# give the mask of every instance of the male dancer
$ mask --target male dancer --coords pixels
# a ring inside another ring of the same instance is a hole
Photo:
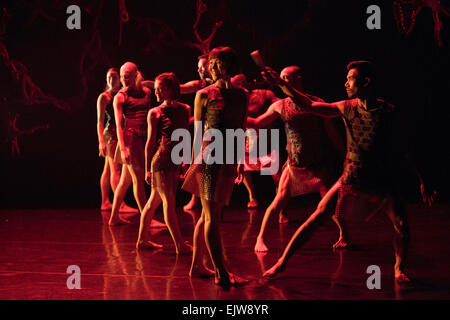
[[[340,135],[336,132],[327,132],[326,127],[334,128],[331,123],[325,123],[320,117],[298,110],[292,98],[285,98],[272,104],[267,111],[256,119],[248,118],[247,124],[250,126],[263,127],[281,116],[286,130],[288,160],[284,166],[275,198],[266,211],[263,220],[254,249],[257,253],[269,251],[263,239],[270,216],[274,213],[279,216],[279,222],[284,224],[288,221],[286,216],[281,213],[286,206],[290,198],[303,194],[319,192],[323,197],[333,181],[333,170],[338,162],[338,154],[329,135]],[[303,92],[301,72],[298,66],[290,66],[282,70],[281,75],[282,79],[298,90]],[[321,99],[307,94],[312,101],[322,101]]]
[[[345,86],[349,100],[345,100],[333,103],[327,103],[320,101],[314,101],[309,97],[295,89],[268,68],[266,75],[278,84],[282,90],[292,98],[303,111],[311,113],[324,117],[343,117],[346,126],[347,138],[347,152],[342,175],[332,188],[328,191],[319,204],[317,209],[296,232],[285,249],[281,258],[263,276],[273,276],[284,270],[288,260],[305,240],[326,208],[327,203],[337,191],[338,200],[333,218],[340,230],[339,240],[333,247],[342,249],[348,245],[349,237],[344,218],[344,210],[347,202],[361,202],[372,205],[385,212],[392,222],[395,232],[394,248],[395,252],[395,278],[397,282],[409,282],[410,280],[404,271],[404,261],[409,241],[409,229],[404,208],[395,193],[393,179],[395,163],[398,159],[397,155],[401,145],[396,141],[394,133],[394,106],[376,97],[374,68],[369,61],[355,61],[349,63],[347,67],[348,72]],[[422,184],[421,190],[425,191]]]

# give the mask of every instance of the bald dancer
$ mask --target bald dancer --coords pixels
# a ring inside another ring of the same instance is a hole
[[[146,87],[142,86],[141,81],[142,78],[136,64],[127,61],[120,69],[120,78],[123,88],[115,95],[113,103],[117,132],[118,144],[115,156],[115,161],[121,163],[126,166],[131,175],[133,186],[133,193],[138,206],[140,214],[146,203],[145,180],[145,158],[144,149],[146,141],[147,129],[147,115],[150,108],[150,99],[151,91]],[[114,199],[109,225],[119,225],[129,223],[119,217],[119,208],[125,196],[127,188],[126,183],[122,176],[114,194]],[[162,227],[166,225],[159,223]]]
[[[266,210],[254,248],[255,252],[265,252],[269,250],[264,241],[264,237],[269,219],[274,214],[279,216],[279,223],[285,223],[289,220],[282,212],[291,197],[311,193],[319,193],[324,196],[334,180],[333,174],[338,162],[338,154],[328,134],[339,135],[337,131],[332,132],[333,128],[332,124],[326,123],[320,117],[300,111],[296,107],[294,101],[290,98],[285,98],[272,104],[264,114],[255,119],[249,118],[246,124],[257,128],[266,126],[277,118],[281,118],[284,123],[287,141],[287,149],[288,159],[283,168],[276,195],[273,201]],[[290,66],[283,69],[280,76],[287,83],[303,93],[301,70],[298,66]],[[313,101],[324,101],[319,98],[305,93]],[[331,126],[328,130],[325,128]]]

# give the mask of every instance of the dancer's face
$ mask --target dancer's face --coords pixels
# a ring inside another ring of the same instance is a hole
[[[124,87],[131,87],[135,85],[136,81],[136,70],[130,65],[123,65],[120,71],[120,78],[121,82]]]
[[[209,77],[208,64],[208,60],[204,58],[200,58],[198,62],[198,72],[200,79],[205,79]]]
[[[110,89],[113,89],[118,90],[120,87],[120,78],[118,73],[114,71],[109,71],[106,78],[107,84]]]
[[[209,61],[209,69],[211,76],[214,81],[216,81],[223,78],[227,75],[226,65],[223,61],[216,58],[214,58]]]
[[[359,74],[357,69],[355,68],[349,70],[347,76],[347,80],[345,84],[346,91],[348,96],[348,98],[352,99],[357,97],[359,92],[359,90],[358,92],[360,82],[359,79]]]
[[[174,95],[170,87],[165,83],[160,81],[161,80],[156,80],[155,83],[155,92],[157,99],[158,102],[162,102],[166,100],[172,100],[172,98]]]
[[[298,70],[294,68],[288,67],[282,70],[280,74],[280,78],[287,82],[290,85],[297,89],[301,90],[302,88],[302,79],[300,75],[298,74]]]

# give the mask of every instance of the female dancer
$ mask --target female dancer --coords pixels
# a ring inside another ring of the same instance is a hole
[[[147,121],[148,125],[148,134],[145,152],[146,182],[152,186],[150,197],[142,213],[138,239],[136,246],[137,249],[151,248],[161,248],[162,246],[148,240],[150,222],[156,210],[162,202],[163,206],[164,218],[175,245],[177,254],[192,252],[192,247],[183,241],[176,214],[175,207],[175,200],[178,184],[181,165],[174,164],[171,158],[171,153],[175,143],[171,140],[172,132],[177,129],[183,128],[187,131],[189,126],[190,113],[190,106],[181,103],[177,101],[180,95],[180,84],[175,74],[171,73],[163,73],[156,77],[155,82],[155,92],[158,102],[162,102],[161,105],[150,110]]]
[[[102,174],[100,179],[101,199],[102,197],[101,210],[111,210],[112,205],[109,199],[109,193],[110,185],[115,192],[119,182],[121,169],[121,164],[114,161],[114,154],[117,144],[116,126],[114,121],[113,100],[114,96],[120,89],[120,85],[119,72],[117,68],[111,68],[107,71],[106,80],[107,84],[104,92],[100,94],[97,100],[97,130],[99,145],[99,155],[106,158]],[[120,207],[120,211],[125,212],[137,212],[137,210],[128,206],[123,201]],[[127,189],[131,184],[131,178],[125,166],[123,169],[124,178],[127,183]],[[106,125],[103,124],[106,115]]]
[[[115,160],[125,165],[129,171],[132,179],[134,196],[141,213],[146,201],[146,197],[144,181],[144,164],[145,160],[144,149],[146,139],[147,127],[146,119],[150,106],[150,98],[151,90],[141,85],[142,78],[136,65],[131,62],[126,62],[120,69],[120,77],[123,87],[115,96],[113,105],[114,109],[117,132],[118,144],[115,155]],[[122,175],[114,196],[113,206],[111,216],[109,221],[109,225],[119,225],[129,223],[119,217],[119,205],[123,200],[127,189],[125,180]],[[123,126],[123,118],[125,118],[125,123]]]
[[[244,280],[228,272],[225,264],[219,228],[219,218],[223,205],[228,204],[232,193],[235,178],[242,179],[243,169],[242,162],[239,164],[220,164],[209,161],[213,156],[211,150],[208,146],[212,141],[205,136],[202,145],[202,151],[199,155],[200,159],[196,159],[187,172],[183,189],[200,197],[203,209],[194,231],[194,247],[193,258],[190,273],[190,277],[199,277],[212,276],[214,273],[203,265],[203,255],[205,251],[205,243],[212,260],[215,271],[215,283],[225,287],[242,284]],[[231,82],[231,77],[236,74],[237,64],[237,56],[233,49],[226,47],[219,47],[212,50],[209,55],[209,70],[215,83],[197,92],[195,100],[194,119],[196,121],[194,141],[194,154],[198,140],[198,131],[203,129],[197,125],[202,119],[204,113],[204,122],[205,134],[212,133],[211,129],[218,131],[225,137],[226,129],[244,129],[245,125],[247,102],[246,93],[242,88],[234,87]],[[216,147],[222,147],[222,156],[226,153],[225,142],[220,146],[215,142]]]

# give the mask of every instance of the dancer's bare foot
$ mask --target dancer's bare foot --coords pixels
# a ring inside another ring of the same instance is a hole
[[[118,217],[119,218],[110,219],[108,224],[111,226],[117,226],[126,225],[130,224],[130,221],[124,220]]]
[[[110,211],[112,208],[112,204],[109,202],[104,202],[106,203],[102,203],[101,207],[101,211]]]
[[[411,281],[409,277],[401,270],[395,270],[395,281],[398,283],[410,283]]]
[[[349,247],[349,245],[347,241],[343,238],[339,238],[339,240],[332,246],[334,250],[344,249]]]
[[[150,224],[150,228],[165,228],[167,227],[165,223],[162,223],[157,220],[153,219],[152,220]]]
[[[131,213],[137,213],[140,211],[136,208],[134,208],[127,205],[123,202],[119,210],[120,212]]]
[[[162,249],[163,247],[163,245],[155,243],[156,242],[148,241],[138,241],[136,245],[136,249]]]
[[[193,248],[192,245],[190,245],[188,241],[186,241],[179,247],[181,248],[176,248],[176,253],[179,255],[188,254],[193,252]]]
[[[204,266],[193,266],[195,267],[191,267],[191,269],[189,273],[189,276],[192,278],[210,278],[215,276],[215,271],[208,268]]]
[[[254,249],[255,252],[268,252],[269,250],[267,246],[265,244],[263,238],[258,237]]]
[[[199,200],[196,196],[192,195],[191,199],[183,208],[183,210],[193,210],[193,209],[198,207],[199,205]]]
[[[259,206],[258,201],[255,199],[253,199],[249,201],[247,205],[247,208],[251,209],[256,208]]]
[[[216,276],[215,280],[215,284],[220,286],[224,288],[228,288],[232,286],[236,287],[241,286],[248,284],[249,281],[234,274],[228,272],[228,276],[223,277],[219,278]]]
[[[282,212],[280,212],[279,217],[279,224],[285,224],[289,223],[289,218]]]
[[[285,270],[281,262],[279,261],[269,269],[263,274],[263,277],[274,277],[279,273]]]

